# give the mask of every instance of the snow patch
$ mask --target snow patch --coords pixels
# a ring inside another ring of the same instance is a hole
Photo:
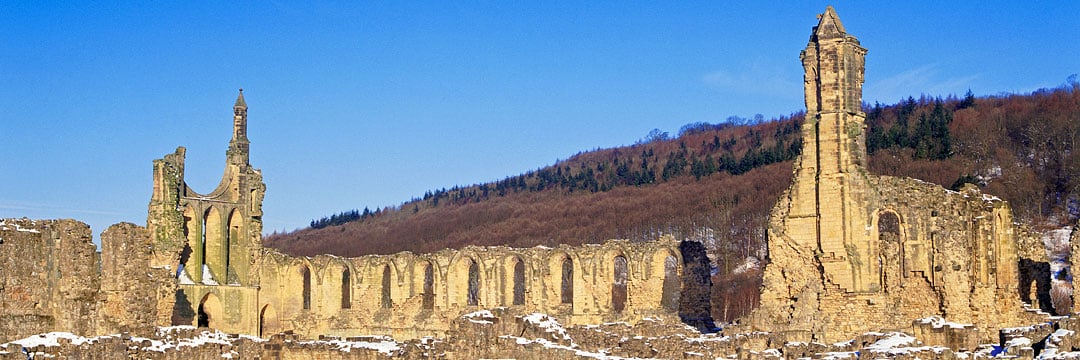
[[[0,220],[0,230],[14,230],[20,232],[36,233],[40,233],[40,231],[36,229],[32,229],[22,228],[19,223],[16,222],[8,223],[4,220]],[[24,218],[20,220],[27,222],[31,225],[35,225],[35,221],[27,218]],[[15,218],[11,220],[16,220]]]
[[[487,319],[492,319],[496,318],[494,314],[488,310],[484,309],[463,315],[462,317],[469,321],[473,323],[482,324],[493,324],[494,322]]]
[[[186,285],[195,285],[195,283],[189,276],[183,267],[181,267],[178,271],[178,280],[179,284]]]
[[[858,352],[828,352],[820,354],[822,360],[828,360],[849,359],[854,359],[858,358],[859,354]]]
[[[1058,329],[1048,337],[1047,345],[1048,347],[1052,346],[1055,347],[1063,342],[1066,337],[1072,337],[1075,333],[1074,331],[1065,329]]]
[[[571,340],[565,329],[554,319],[543,313],[533,313],[522,318],[526,321],[544,330],[548,333],[553,333],[558,338],[566,340]]]
[[[872,352],[887,352],[903,347],[907,347],[911,345],[915,345],[917,341],[914,336],[902,333],[890,333],[887,337],[877,341],[874,343],[866,347],[865,350]]]
[[[80,345],[93,341],[90,339],[67,332],[49,332],[51,333],[40,334],[17,340],[11,342],[8,344],[17,344],[25,348],[32,348],[38,346],[53,347],[60,346],[59,339],[67,339],[72,345]]]
[[[972,324],[967,324],[951,322],[947,321],[943,318],[939,316],[932,316],[924,318],[917,320],[922,324],[931,324],[931,326],[935,328],[939,328],[948,327],[956,329],[961,329],[966,327],[973,326]]]
[[[1070,250],[1070,236],[1073,230],[1071,226],[1064,227],[1048,231],[1042,235],[1042,241],[1045,247],[1048,256],[1051,260],[1051,268],[1052,274],[1056,274],[1066,266],[1065,262]]]
[[[753,256],[748,256],[744,261],[744,262],[737,267],[731,272],[734,274],[741,274],[751,270],[755,270],[760,269],[760,260]]]
[[[1005,343],[1005,348],[1020,347],[1030,347],[1032,344],[1032,340],[1026,337],[1018,337],[1010,340]]]
[[[203,284],[208,285],[219,285],[219,283],[214,280],[209,268],[207,264],[203,264],[202,267],[203,272],[202,279]]]
[[[300,344],[311,344],[324,343],[336,346],[338,351],[349,352],[353,349],[361,349],[374,350],[387,355],[392,355],[401,349],[398,343],[391,338],[383,336],[377,336],[375,337],[365,337],[365,340],[352,341],[339,339],[333,340],[327,340],[300,342]]]
[[[516,344],[521,345],[538,344],[549,349],[559,349],[573,352],[578,357],[598,359],[609,360],[623,359],[623,358],[606,354],[599,352],[592,352],[583,350],[576,347],[576,345],[567,346],[554,343],[546,339],[532,339],[532,340],[514,336],[507,335],[503,336],[499,338],[511,339],[515,340]]]
[[[143,350],[159,352],[164,352],[168,349],[177,349],[185,347],[197,347],[208,344],[232,345],[228,335],[217,330],[205,330],[201,332],[196,336],[191,338],[183,338],[174,340],[175,336],[169,333],[182,329],[194,329],[190,326],[184,327],[173,327],[159,328],[158,335],[166,340],[162,341],[147,339],[139,339],[142,340],[150,340],[151,346],[143,348]]]
[[[493,318],[495,317],[493,313],[486,309],[485,309],[463,315],[462,317],[467,318],[475,318],[479,317],[484,318]]]

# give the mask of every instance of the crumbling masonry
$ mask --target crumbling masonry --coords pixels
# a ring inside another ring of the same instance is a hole
[[[87,335],[125,333],[152,336],[160,325],[201,325],[233,333],[267,336],[292,330],[290,337],[343,336],[381,334],[407,339],[453,332],[454,323],[481,330],[457,332],[460,355],[483,351],[491,342],[518,352],[517,344],[482,328],[511,322],[461,320],[464,313],[491,307],[507,307],[499,312],[545,312],[567,325],[617,321],[635,322],[647,316],[674,317],[705,327],[708,319],[708,268],[700,243],[677,242],[669,237],[646,243],[610,241],[602,245],[549,248],[470,247],[433,253],[342,258],[332,256],[292,257],[261,246],[263,185],[261,174],[248,163],[247,106],[241,92],[234,106],[233,135],[228,147],[225,173],[218,187],[206,195],[194,192],[184,181],[184,148],[154,162],[154,183],[146,227],[121,222],[102,233],[102,254],[95,253],[88,226],[73,220],[1,219],[0,233],[0,343],[53,330]],[[1008,204],[970,186],[957,192],[913,179],[870,175],[867,171],[861,94],[866,50],[845,30],[831,6],[821,16],[801,57],[804,66],[807,115],[802,130],[804,148],[795,165],[793,184],[774,207],[768,230],[769,262],[765,268],[760,308],[724,333],[746,331],[723,351],[784,347],[784,355],[817,353],[810,348],[830,349],[820,344],[877,335],[864,332],[898,330],[914,333],[923,343],[971,350],[977,343],[998,343],[997,329],[1035,323],[1043,325],[1001,332],[1001,339],[1046,337],[1057,325],[1076,330],[1071,318],[1048,324],[1045,317],[1026,311],[1021,302],[1044,298],[1050,283],[1046,255],[1039,241],[1014,224]],[[134,337],[105,338],[95,352],[129,355]],[[298,343],[282,347],[281,335],[260,349],[272,356],[295,347],[299,357],[315,353]],[[1080,263],[1080,235],[1074,232],[1072,260]],[[616,334],[608,340],[633,345],[638,339]],[[216,345],[200,356],[219,358]],[[13,345],[6,354],[22,356]],[[853,347],[852,342],[830,346]]]
[[[222,181],[210,194],[197,193],[184,182],[184,147],[153,162],[154,181],[146,228],[127,223],[114,225],[103,233],[100,260],[95,252],[87,225],[71,220],[52,221],[8,220],[0,225],[0,255],[18,262],[5,267],[6,281],[0,289],[0,342],[49,331],[70,331],[84,335],[124,332],[150,334],[160,325],[193,325],[214,328],[230,333],[266,336],[287,331],[308,339],[320,336],[391,335],[399,339],[446,335],[452,320],[477,309],[504,307],[516,312],[545,312],[567,325],[617,321],[636,322],[645,317],[678,318],[700,327],[710,327],[708,266],[701,243],[678,242],[669,236],[645,243],[613,240],[601,245],[549,248],[468,247],[429,254],[405,253],[344,258],[332,256],[293,257],[262,246],[262,201],[266,190],[260,171],[250,166],[247,132],[247,104],[241,91],[234,105],[233,131]]]
[[[153,237],[154,267],[176,269],[178,288],[173,298],[163,299],[158,309],[171,311],[158,319],[164,324],[186,324],[206,326],[233,333],[267,335],[289,330],[309,338],[321,335],[352,336],[366,334],[392,335],[402,339],[444,334],[453,318],[480,308],[505,307],[549,313],[568,324],[593,323],[612,320],[635,321],[645,316],[675,315],[679,308],[684,263],[679,243],[670,238],[648,243],[613,241],[597,246],[518,249],[502,247],[471,247],[428,254],[401,253],[396,255],[343,258],[332,256],[292,257],[261,246],[261,203],[266,189],[259,172],[248,164],[249,141],[246,136],[247,106],[241,91],[234,106],[234,129],[227,153],[227,167],[218,188],[206,195],[196,193],[184,182],[184,148],[154,163],[154,193],[149,207],[148,228]]]
[[[871,175],[867,172],[862,91],[865,49],[843,26],[831,6],[820,17],[801,56],[804,69],[806,118],[802,127],[803,149],[794,169],[794,181],[772,211],[768,233],[769,263],[765,269],[760,308],[747,319],[752,329],[784,333],[790,341],[832,342],[851,338],[868,331],[912,329],[913,320],[936,314],[954,322],[975,324],[984,339],[997,338],[994,329],[1027,323],[1018,288],[1018,235],[1007,203],[969,186],[958,192],[913,179]]]

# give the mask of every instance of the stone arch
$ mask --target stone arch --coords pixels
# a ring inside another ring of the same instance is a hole
[[[414,271],[416,271],[416,275],[417,281],[420,285],[421,307],[426,310],[434,309],[435,299],[435,274],[433,262],[428,260],[422,260],[414,263]]]
[[[203,220],[204,250],[204,259],[203,263],[209,270],[210,279],[207,279],[205,275],[202,280],[204,284],[214,285],[227,281],[224,277],[226,272],[224,267],[228,256],[228,244],[224,232],[224,220],[221,212],[217,207],[211,206],[205,211]]]
[[[681,293],[681,279],[683,270],[682,261],[676,252],[668,248],[664,248],[654,253],[651,266],[652,276],[653,279],[659,278],[660,282],[657,288],[661,289],[659,303],[662,308],[670,310],[677,310],[679,304]]]
[[[901,218],[894,210],[884,209],[877,212],[874,228],[877,252],[877,262],[880,290],[885,292],[898,291],[902,283],[905,262],[903,228]]]
[[[547,272],[545,281],[547,309],[560,306],[568,306],[572,310],[573,308],[575,275],[578,271],[574,269],[580,265],[573,260],[572,254],[561,250],[557,250],[550,253],[546,259],[547,265]]]
[[[223,314],[221,302],[214,293],[207,293],[200,302],[196,314],[196,327],[216,328],[220,325],[216,322],[220,321],[220,318]]]
[[[480,270],[480,264],[475,255],[468,252],[458,252],[451,262],[446,281],[448,298],[448,305],[452,307],[459,306],[477,306],[481,305],[481,296],[480,289],[481,283]]]
[[[468,269],[467,295],[466,304],[469,306],[480,306],[480,292],[481,280],[479,266],[476,261],[470,261]]]
[[[611,306],[613,311],[620,313],[625,310],[630,296],[628,292],[628,285],[630,278],[630,274],[629,262],[626,256],[620,253],[612,257],[611,288]]]
[[[505,273],[507,276],[503,282],[511,286],[507,286],[508,294],[507,294],[510,299],[510,304],[516,306],[525,304],[526,285],[525,280],[525,263],[520,256],[514,255],[508,256],[507,267]]]
[[[899,242],[901,239],[901,222],[900,217],[894,210],[884,209],[878,212],[877,217],[877,229],[879,239],[886,241],[895,241]]]
[[[266,337],[270,335],[279,333],[283,330],[279,319],[276,312],[270,304],[266,304],[261,309],[259,317],[259,337]]]
[[[352,274],[348,266],[343,266],[341,278],[341,299],[340,301],[342,309],[350,309],[352,304]]]
[[[247,243],[244,238],[243,223],[243,217],[239,210],[235,208],[230,212],[228,218],[226,235],[225,282],[229,284],[240,284],[242,278],[246,277],[246,252],[241,250]]]
[[[311,280],[311,271],[307,264],[301,264],[299,269],[302,285],[301,297],[302,309],[305,310],[310,310],[311,308],[312,285]]]
[[[392,284],[391,269],[390,264],[385,264],[382,268],[381,280],[380,284],[381,296],[380,306],[385,309],[393,307],[393,303],[391,290]]]
[[[574,263],[571,257],[567,256],[563,256],[559,267],[560,273],[560,304],[569,304],[572,308],[574,297]]]

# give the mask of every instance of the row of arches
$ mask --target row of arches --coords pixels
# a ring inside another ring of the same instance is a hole
[[[297,292],[290,292],[288,284],[283,284],[280,302],[287,308],[294,303],[300,311],[315,311],[326,314],[341,310],[358,309],[436,310],[474,307],[523,306],[530,309],[573,313],[576,307],[585,305],[601,311],[624,312],[631,303],[643,307],[677,308],[681,270],[681,263],[676,250],[664,247],[647,257],[638,256],[636,261],[649,263],[635,265],[623,251],[602,251],[595,254],[578,254],[562,251],[552,251],[544,257],[537,257],[533,254],[503,254],[496,256],[466,252],[445,256],[419,256],[405,253],[406,260],[389,256],[352,259],[335,258],[318,265],[309,258],[290,259],[283,264],[294,269],[278,276],[281,282],[301,285]],[[654,291],[635,301],[632,285],[635,281],[656,283],[638,285],[659,287],[661,296],[655,298]]]
[[[599,321],[631,321],[635,318],[657,315],[659,310],[683,310],[678,300],[688,283],[683,280],[682,244],[612,242],[599,246],[519,249],[503,248],[468,248],[459,251],[447,250],[432,254],[399,253],[394,255],[344,258],[330,256],[291,257],[270,249],[264,250],[258,276],[259,286],[207,286],[203,284],[181,284],[181,291],[190,302],[179,314],[179,322],[249,333],[270,334],[290,330],[313,336],[319,334],[371,334],[426,333],[445,330],[446,324],[435,319],[452,318],[479,308],[517,307],[518,311],[547,313],[568,324],[595,323]]]
[[[204,209],[198,209],[194,206],[187,206],[183,212],[183,230],[188,246],[181,259],[180,268],[177,273],[178,278],[183,270],[188,277],[197,283],[212,284],[240,284],[242,279],[246,277],[247,263],[247,252],[241,250],[250,242],[244,241],[245,221],[240,209],[233,207],[208,206]]]
[[[867,251],[872,262],[866,265],[872,282],[877,285],[877,291],[889,293],[899,291],[910,281],[926,282],[931,286],[938,286],[942,281],[943,271],[949,270],[956,271],[962,270],[970,272],[971,281],[987,285],[997,285],[1001,249],[994,228],[1009,226],[996,211],[988,216],[979,217],[972,221],[961,220],[959,225],[966,231],[956,232],[941,231],[941,225],[921,223],[918,216],[913,216],[888,208],[882,208],[875,212],[871,225],[872,232]],[[949,247],[944,242],[960,240],[970,249],[969,253],[961,257],[947,256],[937,250]],[[930,210],[929,218],[939,222],[950,222],[955,220],[942,218],[938,210]],[[1002,278],[1011,279],[1011,275],[1007,274]]]

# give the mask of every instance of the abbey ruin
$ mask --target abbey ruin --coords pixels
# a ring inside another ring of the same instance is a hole
[[[808,116],[802,126],[803,150],[794,167],[793,184],[776,205],[770,219],[768,248],[770,261],[765,270],[760,308],[750,318],[751,329],[786,333],[790,341],[836,342],[873,330],[910,328],[913,321],[932,314],[987,330],[984,341],[997,337],[996,329],[1038,321],[1025,313],[1020,301],[1018,241],[1021,231],[1014,224],[1008,203],[980,192],[970,185],[958,193],[914,179],[871,175],[868,171],[862,94],[865,48],[846,30],[831,6],[821,15],[801,56],[804,72],[804,93]]]
[[[685,289],[697,297],[680,300],[685,288],[701,282],[684,284],[684,246],[670,236],[645,243],[611,240],[602,245],[549,248],[470,247],[427,254],[370,255],[352,259],[332,256],[293,257],[262,246],[262,202],[266,189],[260,172],[248,163],[247,104],[241,91],[234,105],[233,133],[226,155],[225,174],[216,189],[206,194],[197,193],[184,182],[184,147],[153,162],[154,181],[146,228],[131,224],[116,224],[102,235],[101,273],[93,272],[96,261],[87,227],[76,222],[12,222],[25,231],[2,235],[14,246],[40,249],[46,262],[10,270],[20,271],[5,291],[5,308],[4,321],[36,324],[6,327],[11,333],[0,334],[0,342],[40,332],[66,330],[88,335],[113,331],[149,331],[158,326],[187,325],[213,328],[230,333],[265,336],[287,331],[303,337],[385,335],[403,339],[445,335],[453,318],[479,309],[505,307],[521,312],[541,312],[557,317],[562,324],[586,324],[614,321],[636,322],[645,317],[708,317],[708,289]],[[78,272],[71,272],[67,258],[76,258]],[[82,289],[75,298],[56,295],[70,293],[77,288]],[[21,282],[21,278],[35,279],[44,275],[43,281]]]
[[[650,242],[609,241],[601,245],[548,248],[470,247],[427,254],[404,253],[344,258],[334,256],[294,257],[262,246],[262,200],[267,191],[260,171],[250,166],[246,103],[242,90],[234,103],[233,131],[220,184],[208,194],[197,193],[185,183],[184,147],[153,162],[154,180],[146,227],[121,222],[103,232],[100,256],[94,250],[88,226],[73,220],[4,219],[0,224],[0,256],[4,278],[0,286],[0,343],[55,330],[87,336],[122,333],[152,336],[191,330],[158,330],[161,326],[186,325],[273,340],[268,343],[235,336],[218,349],[247,356],[340,358],[429,357],[431,351],[456,351],[461,358],[486,356],[571,358],[585,355],[571,337],[596,343],[589,351],[635,357],[710,357],[771,358],[818,357],[825,353],[877,354],[866,346],[895,337],[926,346],[912,352],[926,358],[950,358],[953,351],[975,351],[980,345],[1024,338],[1048,339],[1061,332],[1052,344],[1070,352],[1080,325],[1036,311],[1050,284],[1045,251],[1036,237],[1014,223],[1008,203],[969,186],[957,192],[914,179],[872,175],[868,172],[862,95],[865,49],[845,29],[831,6],[820,17],[801,56],[807,117],[802,126],[803,150],[794,167],[793,184],[773,208],[768,229],[768,256],[759,308],[740,322],[723,328],[723,338],[707,337],[683,325],[664,327],[655,323],[690,324],[700,330],[709,328],[709,268],[700,244],[663,237]],[[380,351],[343,355],[328,342],[301,342],[297,339],[348,338],[373,335],[392,335],[396,353]],[[125,337],[94,340],[127,351],[131,357],[152,355],[151,341]],[[220,353],[177,350],[171,357],[216,358]],[[1031,343],[1016,342],[1009,355],[1031,357]],[[69,340],[59,348],[86,346]],[[434,345],[423,337],[448,339]]]

